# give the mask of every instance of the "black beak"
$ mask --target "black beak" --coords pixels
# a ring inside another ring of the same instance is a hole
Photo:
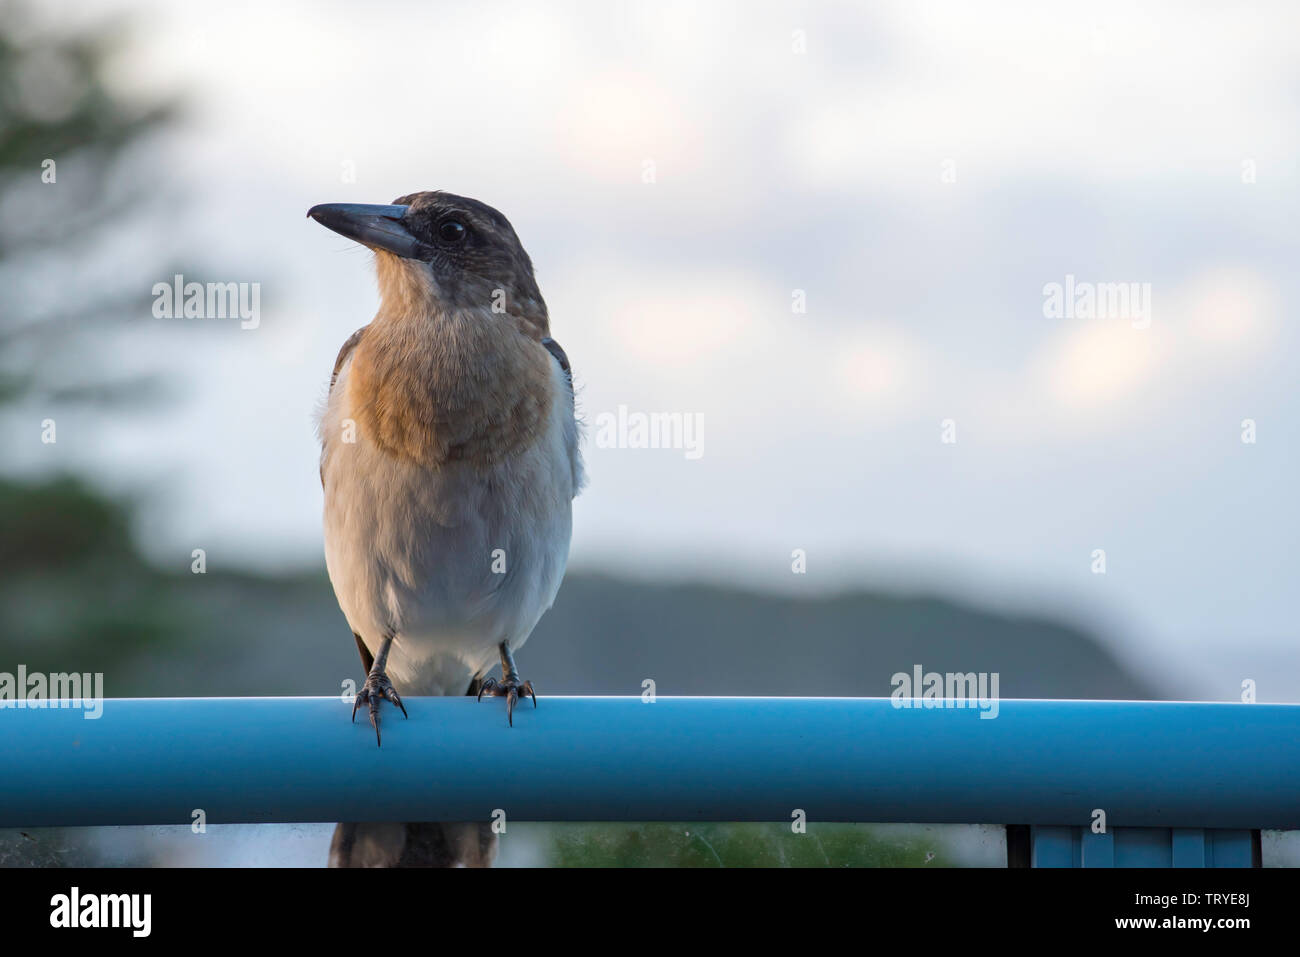
[[[386,250],[404,258],[426,259],[427,248],[409,232],[402,221],[409,207],[401,205],[381,205],[338,203],[314,205],[306,215],[330,229],[371,248]]]

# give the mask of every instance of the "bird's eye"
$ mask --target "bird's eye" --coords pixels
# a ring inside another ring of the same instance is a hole
[[[446,220],[440,224],[438,230],[439,236],[443,241],[450,242],[458,242],[465,238],[467,231],[466,225],[456,220]]]

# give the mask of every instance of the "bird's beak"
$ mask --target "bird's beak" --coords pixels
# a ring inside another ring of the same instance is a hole
[[[402,220],[409,207],[402,205],[381,205],[337,203],[315,205],[306,214],[329,229],[369,247],[386,250],[404,258],[421,259],[425,250],[423,244],[412,235],[403,224]]]

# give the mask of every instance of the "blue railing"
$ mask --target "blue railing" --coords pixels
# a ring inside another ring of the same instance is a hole
[[[1300,828],[1300,705],[1205,703],[1002,700],[994,711],[945,700],[936,707],[899,708],[889,699],[542,697],[539,709],[521,703],[510,728],[500,699],[408,698],[409,721],[385,703],[381,749],[361,710],[352,725],[350,702],[334,698],[107,699],[97,720],[81,709],[22,702],[0,710],[0,826],[188,824],[200,808],[208,823],[367,820],[487,820],[501,811],[511,820],[584,821],[790,821],[801,810],[809,821],[990,823],[1033,826],[1031,856],[1038,863],[1097,863],[1123,863],[1125,848],[1152,843],[1147,828],[1168,829],[1159,844],[1189,861],[1241,863],[1240,836],[1262,828]],[[1136,844],[1115,838],[1116,830],[1142,838]],[[1101,811],[1106,832],[1093,833]]]

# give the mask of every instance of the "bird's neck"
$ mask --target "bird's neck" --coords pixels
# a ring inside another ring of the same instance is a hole
[[[385,297],[380,313],[366,330],[354,354],[348,380],[349,400],[360,431],[390,455],[433,468],[456,460],[486,466],[507,460],[538,440],[548,413],[553,386],[549,358],[535,324],[521,317],[495,313],[488,304],[473,308],[446,309],[417,294]]]

